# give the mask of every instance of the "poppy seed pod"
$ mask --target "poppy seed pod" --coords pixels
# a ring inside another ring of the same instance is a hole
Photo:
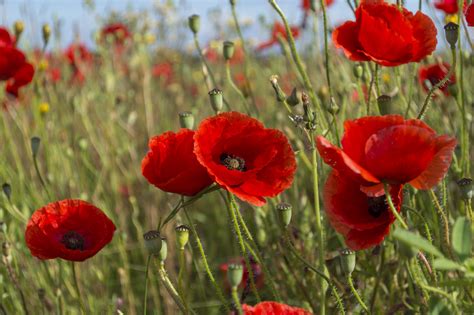
[[[236,0],[231,0],[229,1],[232,7],[233,6],[236,4]]]
[[[228,280],[232,288],[237,288],[241,282],[243,277],[243,268],[242,264],[230,264],[228,267],[227,274]]]
[[[277,206],[278,214],[280,221],[285,228],[290,224],[292,215],[292,207],[290,204],[286,203],[279,203]]]
[[[38,137],[35,136],[31,138],[31,147],[33,158],[37,158],[36,157],[38,153],[41,141],[42,140]]]
[[[339,256],[342,270],[345,275],[351,275],[355,268],[356,264],[356,256],[355,252],[347,248],[340,251]]]
[[[181,128],[191,129],[191,131],[194,127],[194,121],[195,123],[194,115],[189,111],[184,111],[186,112],[181,112],[177,115],[179,115],[179,120]]]
[[[163,242],[160,234],[159,231],[155,230],[151,230],[142,235],[145,241],[145,246],[151,255],[159,255],[164,242]]]
[[[47,24],[43,24],[42,29],[43,42],[45,46],[48,44],[50,37],[51,33],[51,29],[49,25]]]
[[[361,64],[355,64],[353,67],[353,72],[354,76],[358,79],[362,78],[364,71],[364,70]]]
[[[331,114],[335,115],[339,112],[340,108],[339,107],[335,101],[336,100],[332,97],[331,96],[330,103],[330,104],[328,108],[327,107],[327,111]]]
[[[214,111],[217,112],[221,111],[223,107],[223,95],[222,91],[216,88],[208,92],[210,99],[211,105]]]
[[[270,78],[270,82],[275,92],[276,97],[278,102],[282,102],[286,100],[287,97],[284,92],[281,88],[278,83],[278,76],[276,75],[272,75]]]
[[[181,225],[177,227],[176,226],[175,230],[177,234],[177,242],[180,250],[184,250],[185,247],[189,240],[189,227],[185,225]]]
[[[14,28],[15,36],[17,39],[18,40],[19,36],[20,37],[24,30],[24,23],[21,21],[16,21],[14,24]]]
[[[189,27],[194,34],[196,34],[199,32],[200,28],[200,16],[196,14],[189,16],[188,21]]]
[[[233,58],[235,50],[235,46],[233,42],[229,41],[225,41],[223,44],[223,55],[225,59],[225,60],[229,60]]]
[[[468,200],[474,197],[474,189],[473,180],[469,178],[464,178],[460,180],[457,183],[460,189],[462,199],[467,201]]]
[[[459,36],[459,25],[455,23],[451,22],[450,22],[444,26],[446,39],[447,41],[450,45],[451,49],[454,49],[458,40]]]
[[[9,183],[5,183],[2,185],[2,189],[4,193],[8,200],[10,200],[11,196],[11,185]]]
[[[382,115],[385,115],[390,114],[391,111],[392,99],[390,96],[386,95],[380,95],[377,99],[377,103],[380,111]]]
[[[293,89],[289,97],[288,96],[286,100],[288,104],[289,105],[293,107],[296,106],[300,103],[300,100],[298,96],[298,92],[296,88],[293,88]]]

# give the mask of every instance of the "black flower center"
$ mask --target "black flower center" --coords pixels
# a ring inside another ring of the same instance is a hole
[[[225,153],[222,153],[220,157],[220,163],[230,170],[246,171],[245,161],[243,158],[233,155]]]
[[[74,231],[69,231],[63,235],[62,240],[61,238],[61,243],[63,243],[67,249],[74,250],[84,250],[84,244],[85,242],[83,237],[78,233]]]
[[[384,194],[383,196],[377,197],[368,197],[368,211],[371,216],[375,218],[377,218],[381,216],[385,211],[387,211],[386,197]]]

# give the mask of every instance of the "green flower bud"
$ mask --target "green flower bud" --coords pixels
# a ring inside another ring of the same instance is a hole
[[[188,20],[189,26],[191,30],[194,34],[197,34],[199,32],[200,28],[200,16],[196,14],[192,15],[188,18]]]
[[[19,36],[20,37],[24,30],[24,23],[22,21],[18,20],[19,21],[15,21],[14,26],[14,31],[16,39],[18,40]]]
[[[330,102],[330,104],[328,108],[327,109],[330,114],[336,115],[339,111],[340,108],[339,107],[336,103],[333,97],[331,97]]]
[[[377,99],[377,103],[380,111],[382,115],[386,115],[391,113],[392,98],[390,96],[386,95],[380,95]]]
[[[231,6],[235,6],[236,2],[236,0],[231,0],[229,1],[231,5]]]
[[[364,71],[364,70],[361,64],[355,64],[353,67],[353,72],[354,76],[358,79],[362,78]]]
[[[290,224],[292,215],[292,207],[290,204],[286,203],[279,203],[277,206],[278,215],[281,223],[285,228]]]
[[[163,241],[159,232],[159,231],[155,230],[151,230],[142,235],[145,241],[145,246],[150,254],[153,255],[159,255],[162,248],[164,242]]]
[[[474,194],[474,189],[473,180],[469,178],[463,178],[457,182],[461,192],[461,198],[466,201],[473,198]]]
[[[31,138],[31,147],[33,158],[37,158],[36,157],[38,153],[41,141],[42,140],[38,137],[35,136]]]
[[[293,88],[293,89],[289,97],[288,96],[286,100],[288,104],[289,105],[294,107],[295,106],[297,106],[300,102],[300,100],[298,96],[298,92],[296,88]]]
[[[223,95],[222,91],[216,88],[215,88],[208,93],[210,97],[210,99],[211,105],[214,111],[217,112],[221,111],[223,107]]]
[[[186,112],[180,112],[179,115],[179,120],[181,128],[193,129],[195,120],[193,115],[192,112],[188,111],[184,111]]]
[[[278,76],[276,75],[272,75],[270,78],[270,82],[275,92],[276,97],[278,102],[282,102],[286,100],[287,97],[284,92],[281,88],[278,83]]]
[[[354,271],[356,264],[356,256],[355,252],[349,249],[344,249],[340,251],[339,256],[342,270],[345,275],[350,275]]]
[[[42,29],[43,42],[45,46],[48,44],[50,37],[51,33],[51,29],[49,25],[47,24],[43,24]]]
[[[458,40],[459,36],[459,25],[455,23],[451,22],[450,22],[444,26],[446,39],[447,41],[450,45],[451,49],[454,49]]]
[[[2,185],[2,189],[4,193],[8,200],[12,199],[11,198],[11,185],[9,183],[5,183]]]
[[[235,50],[235,46],[233,42],[229,41],[225,41],[223,44],[223,55],[225,59],[225,60],[229,60],[233,58]]]
[[[230,264],[228,267],[227,273],[227,277],[230,284],[232,288],[237,288],[240,284],[242,280],[243,276],[243,268],[242,264]]]
[[[167,257],[167,243],[165,238],[162,238],[162,244],[160,252],[159,252],[158,257],[160,260],[163,264]]]
[[[175,230],[177,234],[177,242],[180,249],[180,250],[184,250],[185,247],[189,240],[189,227],[185,225],[181,225],[177,227],[176,226]]]

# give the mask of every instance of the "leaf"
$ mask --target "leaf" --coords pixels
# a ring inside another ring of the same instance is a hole
[[[434,268],[438,270],[457,270],[464,271],[465,269],[464,267],[456,262],[446,258],[437,258],[439,259],[435,259],[433,263],[433,268]]]
[[[463,261],[470,257],[472,245],[472,233],[471,226],[469,220],[465,217],[459,217],[456,221],[452,233],[452,245],[455,252],[457,254],[461,261]]]
[[[398,229],[393,232],[393,237],[402,242],[410,246],[431,254],[437,257],[444,258],[443,254],[433,245],[427,240],[421,236],[412,232],[402,229]]]

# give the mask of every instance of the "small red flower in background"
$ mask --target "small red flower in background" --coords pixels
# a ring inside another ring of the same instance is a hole
[[[322,136],[317,137],[317,148],[324,161],[339,173],[341,177],[345,177],[358,183],[366,193],[377,195],[383,190],[382,182],[386,182],[392,185],[402,185],[408,183],[417,189],[429,189],[436,185],[446,174],[451,162],[453,152],[457,142],[455,138],[444,135],[440,136],[421,120],[412,119],[406,120],[401,115],[388,115],[384,116],[371,116],[346,121],[344,125],[345,132],[342,141],[342,149],[334,146]]]
[[[267,129],[259,121],[248,116],[237,112],[227,112],[206,119],[200,125],[194,137],[195,143],[194,151],[200,163],[207,168],[208,172],[218,184],[238,197],[256,206],[263,206],[266,202],[264,197],[274,197],[289,187],[292,183],[296,167],[295,155],[286,137],[281,131],[274,129]]]
[[[85,80],[85,75],[87,68],[91,65],[93,58],[92,54],[86,46],[82,43],[73,43],[65,50],[64,54],[73,71],[72,81],[76,82],[81,83]]]
[[[386,3],[382,0],[366,0],[356,9],[356,21],[348,21],[334,30],[332,38],[336,47],[343,49],[346,56],[353,61],[373,61],[384,66],[396,66],[412,62],[417,62],[429,55],[435,50],[437,42],[436,37],[437,33],[435,25],[429,17],[419,11],[414,15],[404,8],[400,11],[396,5]]]
[[[127,26],[122,23],[115,23],[107,25],[102,29],[101,34],[104,39],[108,37],[112,38],[114,43],[116,44],[120,44],[120,45],[124,44],[127,39],[131,38],[131,33],[128,28]]]
[[[286,30],[283,24],[279,22],[275,22],[272,31],[271,39],[258,45],[257,47],[257,51],[261,51],[271,47],[274,45],[278,44],[278,38],[281,37],[286,40],[288,39],[287,37]],[[295,39],[299,37],[300,33],[300,31],[298,27],[291,27],[291,32],[292,34]]]
[[[311,0],[302,0],[302,7],[304,11],[310,11],[311,9]],[[325,0],[325,3],[327,7],[331,6],[334,2],[334,0]],[[319,4],[319,0],[315,0],[318,1]]]
[[[290,306],[285,304],[270,301],[266,301],[258,304],[254,306],[250,306],[245,304],[242,307],[245,315],[312,315],[312,313],[304,309]]]
[[[163,62],[153,66],[152,71],[152,76],[161,80],[166,84],[170,84],[172,82],[173,78],[173,64],[170,62]]]
[[[149,142],[149,151],[142,162],[142,174],[151,184],[164,191],[189,196],[193,196],[213,183],[206,170],[198,161],[193,151],[194,145],[194,131],[186,129],[181,129],[178,133],[170,132],[166,132],[158,136],[153,137]]]
[[[434,4],[434,6],[438,9],[443,11],[447,14],[457,14],[459,10],[458,4],[458,0],[437,0]],[[466,3],[464,0],[464,5],[465,7]]]
[[[450,69],[450,65],[446,63],[439,63],[427,66],[420,67],[418,74],[418,78],[420,83],[425,91],[429,91],[431,87],[435,85],[441,81],[448,73]],[[456,80],[454,73],[449,80],[445,85],[440,88],[447,97],[450,94],[448,89],[449,85],[455,84]]]
[[[25,60],[26,58],[23,52],[16,48],[16,43],[14,39],[5,28],[0,27],[0,81],[7,81],[6,86],[6,91],[13,96],[18,97],[20,88],[28,84],[32,81],[35,71],[33,66]]]
[[[467,23],[470,26],[474,26],[474,3],[471,3],[468,7],[466,11],[465,10],[465,15]]]
[[[48,204],[34,212],[28,223],[25,234],[26,243],[32,255],[43,260],[47,259],[60,258],[71,261],[83,261],[93,256],[112,240],[114,232],[116,228],[112,221],[98,208],[93,205],[81,200],[74,200],[68,199]]]
[[[240,263],[243,267],[243,275],[242,280],[239,287],[243,288],[247,286],[247,282],[249,281],[249,273],[246,266],[245,260],[243,257],[238,259],[233,259],[226,263],[220,265],[220,269],[223,273],[224,278],[227,281],[227,274],[228,266],[231,264]],[[257,288],[263,287],[264,283],[264,275],[259,264],[254,260],[250,257],[250,263],[254,277],[254,281]],[[226,283],[227,286],[230,287],[229,283],[227,282]]]
[[[351,180],[345,176],[341,176],[337,171],[333,170],[326,181],[324,188],[324,195],[323,199],[326,213],[331,224],[337,232],[341,233],[345,238],[347,246],[354,250],[358,250],[365,249],[380,244],[383,240],[390,230],[390,225],[394,222],[395,218],[388,206],[385,194],[375,197],[370,197],[360,189],[360,183]],[[396,185],[391,187],[391,198],[397,210],[400,211],[400,206],[402,202],[402,185]]]

